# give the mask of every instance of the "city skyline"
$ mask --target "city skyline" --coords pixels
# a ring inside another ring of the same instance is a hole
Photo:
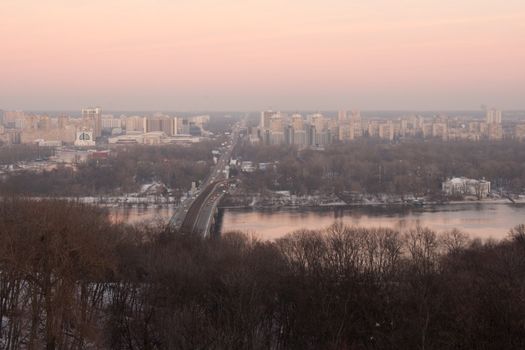
[[[357,1],[333,1],[328,5],[319,1],[302,2],[294,0],[283,4],[274,0],[245,2],[235,0],[224,2],[205,0],[177,3],[164,0],[92,1],[83,3],[52,0],[45,3],[29,0],[18,1],[8,0],[0,3],[0,36],[4,52],[0,57],[0,108],[32,110],[76,110],[78,106],[101,105],[107,110],[261,110],[272,106],[280,110],[321,110],[357,107],[362,110],[476,110],[483,102],[508,110],[525,109],[522,96],[525,88],[525,29],[525,4],[521,1],[464,1],[459,4],[452,1],[372,1],[365,4]]]

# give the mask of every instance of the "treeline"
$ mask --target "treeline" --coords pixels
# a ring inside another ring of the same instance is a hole
[[[35,145],[12,145],[8,146],[0,146],[0,165],[6,165],[13,164],[18,162],[27,161],[31,161],[39,159],[46,158],[52,156],[54,152],[53,148],[49,147],[42,147]]]
[[[213,164],[211,150],[216,147],[217,142],[202,142],[186,147],[170,145],[166,146],[128,146],[115,149],[109,159],[93,159],[78,165],[75,169],[63,166],[59,166],[55,169],[38,173],[27,171],[12,174],[0,181],[0,193],[47,196],[77,196],[119,194],[139,191],[141,185],[158,181],[179,192],[190,190],[192,181],[198,181],[205,178]]]
[[[519,193],[525,191],[525,146],[521,143],[512,141],[494,142],[444,142],[432,140],[403,142],[394,144],[365,139],[346,144],[338,144],[330,146],[325,151],[299,150],[292,147],[262,146],[245,144],[238,148],[238,155],[244,159],[259,162],[278,162],[273,172],[254,172],[244,179],[247,190],[289,190],[296,194],[309,194],[320,192],[336,194],[345,191],[354,191],[374,194],[378,193],[426,195],[436,194],[441,191],[441,183],[449,177],[462,176],[477,179],[484,178],[492,182],[492,188]]]
[[[160,228],[141,229],[110,225],[102,210],[80,204],[51,201],[38,202],[9,199],[0,202],[0,347],[5,349],[377,349],[521,349],[525,347],[525,306],[523,302],[525,282],[525,225],[514,228],[508,238],[500,243],[472,241],[456,230],[443,235],[422,228],[405,233],[384,229],[368,229],[335,225],[326,230],[297,232],[274,242],[260,241],[235,233],[208,240]]]

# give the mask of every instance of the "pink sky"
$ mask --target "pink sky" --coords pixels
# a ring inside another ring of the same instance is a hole
[[[454,0],[361,0],[269,0],[261,1],[239,0],[1,0],[0,8],[0,109],[77,109],[86,105],[100,105],[107,109],[204,110],[253,110],[271,107],[278,109],[477,109],[482,103],[506,109],[525,108],[525,0]]]

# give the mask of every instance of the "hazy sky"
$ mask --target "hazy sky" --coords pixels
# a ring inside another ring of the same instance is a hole
[[[88,105],[100,105],[105,109],[180,110],[252,110],[272,107],[276,109],[477,109],[482,104],[509,109],[525,108],[525,0],[513,0],[216,0],[0,0],[0,109],[76,109]]]

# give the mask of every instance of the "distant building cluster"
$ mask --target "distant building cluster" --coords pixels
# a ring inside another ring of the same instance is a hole
[[[508,137],[525,141],[525,124],[516,125],[513,133],[505,134],[502,124],[502,111],[495,109],[488,109],[484,120],[477,120],[439,115],[429,118],[418,115],[412,115],[399,118],[395,120],[385,120],[363,119],[359,111],[350,112],[340,111],[337,116],[328,117],[320,113],[306,115],[296,114],[289,115],[285,113],[270,111],[262,111],[258,127],[251,129],[250,138],[251,143],[262,143],[268,145],[292,145],[302,148],[316,147],[321,148],[335,142],[346,142],[365,137],[375,138],[393,141],[394,140],[412,138],[437,138],[445,141],[452,140],[501,140]]]
[[[115,118],[111,115],[103,119],[103,127],[111,131],[112,136],[108,140],[108,144],[132,144],[132,143],[153,145],[166,143],[183,142],[196,142],[200,139],[196,138],[204,133],[204,125],[209,122],[209,115],[196,116],[184,118],[180,117],[174,117],[158,113],[152,116],[135,116]]]
[[[114,144],[155,144],[179,142],[197,142],[199,136],[205,134],[204,125],[209,122],[209,115],[203,115],[188,117],[181,117],[171,116],[159,113],[147,116],[130,116],[122,115],[118,118],[111,115],[104,115],[100,107],[82,109],[80,118],[66,115],[53,117],[43,114],[28,113],[21,111],[0,111],[0,141],[6,144],[38,144],[44,146],[60,146],[64,144],[74,145],[78,147],[93,147],[99,142]]]

